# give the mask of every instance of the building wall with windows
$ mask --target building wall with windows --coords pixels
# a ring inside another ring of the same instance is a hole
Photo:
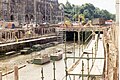
[[[62,16],[58,14],[63,11],[60,11],[59,7],[58,0],[0,0],[0,19],[7,21],[16,21],[20,23],[28,23],[32,22],[37,23],[45,23],[43,22],[55,23],[57,19],[58,16]],[[58,20],[57,22],[59,22]]]

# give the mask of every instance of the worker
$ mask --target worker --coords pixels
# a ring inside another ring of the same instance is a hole
[[[28,34],[29,36],[31,33],[29,29]]]
[[[31,31],[29,29],[27,32],[29,39],[31,35]]]
[[[16,42],[18,42],[18,39],[15,35]]]

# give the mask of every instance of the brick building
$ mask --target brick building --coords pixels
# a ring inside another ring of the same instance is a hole
[[[43,22],[56,23],[60,21],[61,19],[62,17],[63,19],[63,11],[59,9],[59,5],[58,0],[0,0],[0,19],[7,21],[16,21],[20,23],[28,23],[32,22],[43,23]]]

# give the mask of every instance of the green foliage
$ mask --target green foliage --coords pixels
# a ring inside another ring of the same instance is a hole
[[[73,21],[78,20],[78,17],[81,13],[84,17],[83,21],[84,20],[86,19],[84,18],[88,18],[90,20],[94,18],[105,18],[106,20],[110,19],[115,20],[115,15],[110,13],[106,10],[101,10],[93,5],[93,4],[88,3],[84,4],[81,6],[76,5],[72,4],[71,4],[67,1],[65,5],[64,6],[65,17],[69,18],[72,22]]]
[[[67,21],[72,21],[67,17],[65,17],[64,20]]]

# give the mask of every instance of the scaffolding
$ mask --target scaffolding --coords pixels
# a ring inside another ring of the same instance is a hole
[[[100,30],[96,36],[95,31],[96,30],[93,30],[91,35],[84,41],[83,38],[84,36],[85,38],[86,34],[85,32],[85,36],[83,35],[83,31],[82,30],[80,31],[78,31],[78,43],[79,47],[78,45],[79,49],[78,47],[79,52],[79,56],[76,56],[75,47],[75,36],[76,36],[74,32],[74,37],[73,42],[74,40],[74,45],[73,56],[71,57],[67,56],[66,49],[67,49],[66,38],[66,29],[65,27],[64,38],[64,43],[65,51],[64,49],[65,57],[64,61],[65,63],[65,69],[66,75],[65,80],[76,80],[76,76],[78,76],[77,78],[84,80],[84,79],[87,80],[91,80],[89,79],[94,80],[96,80],[96,77],[100,77],[104,76],[102,74],[100,75],[90,74],[90,72],[92,69],[94,65],[95,60],[104,60],[104,57],[97,57],[96,54],[97,56],[98,47],[98,43],[100,32]],[[88,41],[91,36],[93,41],[95,36],[95,40],[94,44],[91,49],[91,53],[90,51],[86,52],[85,53],[86,48],[90,45],[91,39],[90,42],[89,41],[88,45],[84,45],[86,46],[82,45]],[[72,73],[71,71],[79,64],[82,59],[81,65],[82,67],[82,69],[80,70],[77,71],[82,71],[78,74],[72,74]],[[68,68],[67,60],[69,59],[73,59],[73,63],[72,67]],[[85,72],[85,65],[84,60],[87,60],[87,74],[85,74],[86,70]],[[80,32],[81,32],[82,36],[81,35],[82,40],[81,38],[82,41],[80,45],[80,42]],[[90,63],[92,59],[92,67],[90,67]],[[87,56],[82,56],[86,54],[87,54]],[[92,56],[89,55],[92,54]],[[74,77],[71,77],[72,76]]]

